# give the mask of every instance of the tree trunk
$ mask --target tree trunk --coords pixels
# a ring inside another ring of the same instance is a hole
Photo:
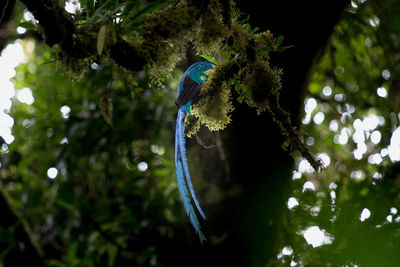
[[[279,128],[272,120],[270,114],[266,113],[258,116],[255,111],[244,104],[237,104],[232,117],[232,123],[222,134],[223,159],[225,155],[225,162],[221,161],[221,149],[207,150],[200,148],[199,166],[201,166],[203,179],[211,183],[216,183],[223,197],[215,204],[203,205],[208,214],[208,219],[205,223],[206,233],[210,239],[207,244],[182,257],[182,261],[191,262],[190,266],[206,266],[212,263],[216,266],[263,266],[276,257],[278,251],[287,241],[286,227],[288,218],[286,203],[288,197],[294,161],[288,152],[282,150],[283,139]],[[281,106],[291,113],[292,123],[299,126],[302,105],[311,75],[320,59],[336,24],[349,1],[345,0],[332,0],[323,2],[292,0],[267,2],[246,0],[238,2],[238,6],[243,13],[250,15],[250,22],[253,27],[257,26],[264,30],[270,29],[274,36],[284,35],[284,45],[295,45],[281,54],[271,55],[271,65],[281,67],[284,72],[282,79]],[[203,202],[207,203],[207,196]]]

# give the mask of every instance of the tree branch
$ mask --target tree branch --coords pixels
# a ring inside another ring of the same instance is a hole
[[[50,47],[56,44],[60,44],[64,48],[74,54],[82,47],[82,43],[75,43],[73,37],[74,34],[77,35],[77,30],[73,22],[66,12],[58,2],[53,0],[48,1],[40,0],[21,0],[25,5],[28,9],[40,23],[43,28],[45,36],[45,41]]]
[[[127,69],[135,71],[140,70],[141,70],[146,63],[146,61],[138,52],[134,47],[130,45],[126,42],[122,40],[119,40],[118,42],[111,46],[110,51],[111,58],[118,64],[123,67]]]
[[[57,1],[53,0],[21,0],[39,22],[43,29],[46,44],[52,46],[57,44],[70,56],[77,58],[82,58],[97,54],[96,46],[95,48],[96,41],[93,37],[82,31],[79,31],[72,20],[71,17]],[[136,49],[121,39],[111,46],[111,56],[115,61],[118,64],[130,70],[141,70],[146,63],[144,59]]]

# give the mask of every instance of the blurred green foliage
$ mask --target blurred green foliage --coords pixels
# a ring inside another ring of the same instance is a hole
[[[31,105],[15,101],[11,113],[15,120],[13,131],[15,139],[2,159],[3,168],[17,181],[8,183],[5,187],[10,194],[12,203],[29,223],[35,238],[43,248],[54,252],[51,266],[98,266],[106,260],[112,267],[117,256],[128,259],[133,259],[139,264],[148,263],[156,254],[157,248],[150,240],[154,234],[159,239],[173,238],[173,228],[171,224],[179,218],[179,222],[184,222],[177,194],[171,149],[169,138],[172,131],[174,89],[151,87],[145,72],[133,74],[118,67],[109,61],[93,63],[85,68],[85,78],[74,82],[69,77],[57,70],[47,48],[39,46],[29,56],[29,62],[19,65],[15,81],[16,90],[26,87],[31,87],[35,102]],[[47,176],[48,169],[53,167],[59,171],[54,180]],[[34,46],[33,41],[28,41],[23,46]],[[110,114],[102,117],[105,108]],[[105,121],[112,120],[112,126]]]
[[[55,51],[31,41],[23,41],[23,45],[29,60],[18,66],[14,82],[17,90],[27,87],[32,90],[35,102],[31,105],[20,103],[15,97],[11,113],[15,121],[12,131],[15,140],[8,146],[2,146],[0,175],[4,179],[2,190],[6,191],[13,206],[29,225],[34,239],[45,252],[50,266],[124,266],[128,264],[146,266],[163,266],[162,257],[165,253],[165,244],[170,244],[185,228],[187,237],[196,239],[182,209],[176,186],[172,148],[175,110],[174,101],[175,89],[182,70],[172,72],[168,86],[162,87],[154,86],[150,80],[149,69],[135,73],[124,70],[106,58],[94,57],[82,62],[69,62],[78,75],[66,74],[54,60]],[[387,151],[394,130],[399,127],[400,97],[399,87],[400,75],[400,11],[396,1],[352,1],[337,27],[324,56],[311,81],[305,102],[306,112],[303,117],[304,141],[312,150],[320,153],[326,167],[321,173],[313,173],[306,161],[299,159],[293,178],[289,201],[289,222],[283,222],[286,243],[271,266],[396,266],[400,259],[400,190],[399,163],[390,159]],[[80,28],[99,36],[99,25],[106,25],[106,36],[97,39],[98,43],[114,41],[117,32],[125,32],[127,41],[147,32],[139,27],[147,14],[164,6],[165,2],[155,1],[147,5],[139,1],[90,1],[80,0],[82,11],[74,14]],[[325,235],[314,248],[304,237],[306,230],[317,225]],[[9,230],[0,227],[0,244],[16,245]],[[209,202],[218,200],[218,188],[211,184],[207,194]],[[23,21],[18,25],[29,30],[39,27],[35,22]],[[361,129],[358,125],[369,120],[378,121],[374,127]],[[376,143],[371,137],[374,131],[379,131],[381,138]],[[55,178],[47,171],[52,168],[58,169]],[[275,44],[277,49],[284,37],[278,37]],[[371,215],[360,220],[362,214],[366,215],[366,208]],[[7,251],[0,254],[0,260],[6,255]],[[378,96],[378,88],[384,88]]]
[[[393,139],[393,133],[400,124],[399,88],[400,68],[398,61],[400,55],[398,21],[400,10],[396,1],[388,1],[355,1],[347,8],[328,45],[327,50],[312,78],[304,104],[306,109],[301,120],[305,131],[304,142],[314,151],[319,153],[326,166],[321,173],[314,173],[306,161],[298,159],[298,168],[293,172],[292,192],[287,204],[290,210],[290,224],[287,228],[288,240],[275,264],[289,266],[397,266],[400,259],[400,210],[399,164],[394,155],[400,148],[388,149]],[[310,241],[306,242],[307,229],[312,237]]]

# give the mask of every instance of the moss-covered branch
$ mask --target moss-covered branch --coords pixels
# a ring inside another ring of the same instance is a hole
[[[213,55],[222,63],[215,67],[202,89],[200,97],[194,101],[192,113],[195,116],[187,119],[187,135],[194,135],[202,123],[212,131],[224,129],[231,121],[230,114],[234,108],[232,101],[232,90],[239,94],[238,101],[246,103],[260,113],[268,110],[281,129],[288,142],[304,156],[317,171],[321,166],[302,143],[300,135],[291,123],[289,114],[279,106],[279,92],[281,88],[281,70],[270,66],[269,61],[270,53],[282,51],[280,47],[283,37],[274,38],[269,31],[259,32],[241,19],[234,11],[232,0],[183,0],[149,13],[140,25],[142,32],[123,35],[112,27],[110,31],[117,35],[113,38],[108,38],[104,44],[104,52],[99,52],[95,44],[98,37],[100,25],[91,24],[84,30],[76,25],[69,14],[54,0],[21,0],[40,22],[44,30],[46,43],[50,45],[58,44],[67,56],[75,58],[92,58],[100,55],[112,58],[116,63],[130,70],[140,70],[146,65],[150,66],[154,78],[160,82],[173,70],[176,64],[183,56],[189,43],[193,44],[199,54]],[[74,69],[79,64],[64,59]],[[105,20],[97,23],[104,25]]]
[[[321,160],[315,158],[304,144],[302,141],[301,134],[297,129],[297,128],[293,126],[291,122],[290,113],[281,108],[279,104],[279,96],[277,95],[275,99],[272,103],[268,105],[268,110],[272,116],[274,121],[278,124],[280,128],[282,133],[285,137],[286,141],[283,145],[284,150],[289,144],[291,147],[291,152],[295,150],[299,151],[304,158],[311,164],[315,171],[319,171],[323,166],[323,164]]]
[[[45,42],[50,46],[58,45],[64,51],[66,55],[79,59],[97,56],[96,41],[97,36],[85,30],[79,30],[69,14],[65,11],[63,6],[60,5],[60,1],[52,0],[21,0],[38,21],[43,29],[43,33],[45,37]],[[110,54],[113,59],[119,64],[124,67],[131,70],[141,70],[146,63],[138,51],[131,45],[124,41],[122,37],[109,46]]]

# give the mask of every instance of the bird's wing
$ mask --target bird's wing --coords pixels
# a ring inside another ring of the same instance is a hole
[[[202,85],[192,80],[189,76],[185,76],[182,81],[182,85],[183,89],[182,90],[179,94],[177,100],[176,98],[175,104],[179,107],[183,106],[187,103],[195,98],[199,95]]]

